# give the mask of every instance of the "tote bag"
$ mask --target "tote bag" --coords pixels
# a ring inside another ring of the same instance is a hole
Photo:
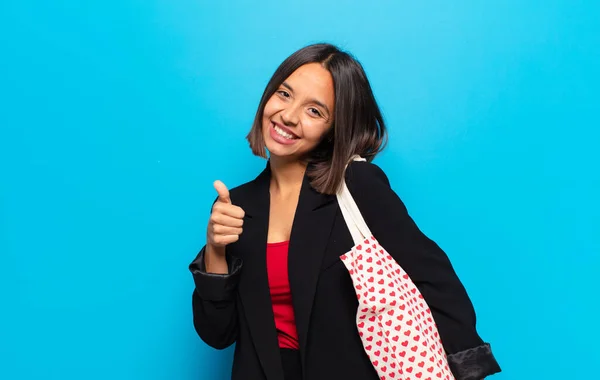
[[[437,328],[430,310],[423,297],[406,272],[378,242],[369,229],[344,181],[336,195],[343,215],[354,242],[350,251],[340,257],[349,273],[359,302],[356,320],[357,328],[365,350],[381,380],[397,379],[406,380],[455,380],[450,370]],[[358,157],[354,160],[365,160]]]

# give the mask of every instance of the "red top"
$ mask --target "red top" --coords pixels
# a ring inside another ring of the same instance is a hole
[[[267,243],[267,272],[273,311],[278,338],[280,348],[299,349],[298,336],[296,328],[294,313],[288,275],[288,257],[289,241],[277,243]]]

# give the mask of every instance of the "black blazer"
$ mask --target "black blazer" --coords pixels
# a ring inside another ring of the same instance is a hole
[[[356,326],[357,298],[349,275],[339,256],[350,250],[353,242],[334,195],[325,195],[315,191],[305,176],[291,232],[288,260],[290,284],[299,340],[303,378],[309,380],[354,379],[367,380],[379,379],[363,348]],[[190,266],[196,286],[192,299],[195,329],[204,342],[215,348],[221,349],[236,343],[232,373],[232,380],[283,380],[283,375],[266,271],[266,249],[270,200],[269,192],[270,170],[268,164],[266,169],[254,180],[230,191],[232,202],[245,210],[244,231],[237,242],[227,246],[227,257],[230,268],[229,275],[208,274],[204,270],[204,248]],[[347,185],[372,232],[381,244],[407,272],[420,290],[431,309],[456,380],[475,380],[500,371],[488,345],[483,342],[476,330],[474,309],[446,254],[420,231],[409,215],[403,203],[391,188],[385,173],[376,165],[364,162],[352,162],[346,173]]]

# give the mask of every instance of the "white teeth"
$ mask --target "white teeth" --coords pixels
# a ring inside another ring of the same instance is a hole
[[[279,135],[288,139],[294,139],[294,136],[286,132],[281,129],[276,125],[274,125],[274,129]]]

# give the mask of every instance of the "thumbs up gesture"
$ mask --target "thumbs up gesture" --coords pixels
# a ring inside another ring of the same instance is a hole
[[[227,245],[237,241],[242,232],[243,220],[245,213],[241,208],[232,204],[227,187],[220,181],[214,181],[214,187],[218,194],[218,198],[213,206],[208,226],[207,237],[207,244],[220,251]]]

